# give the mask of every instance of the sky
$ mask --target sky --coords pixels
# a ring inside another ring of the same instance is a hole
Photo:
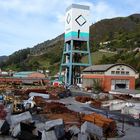
[[[5,55],[9,55],[16,51],[20,50],[21,49],[30,47],[30,48],[36,45],[49,39],[52,39],[56,37],[64,32],[64,23],[65,9],[70,5],[73,3],[85,5],[91,6],[90,7],[91,23],[94,23],[102,19],[109,18],[111,18],[121,16],[128,16],[135,13],[140,13],[140,1],[138,0],[0,0],[0,56]]]

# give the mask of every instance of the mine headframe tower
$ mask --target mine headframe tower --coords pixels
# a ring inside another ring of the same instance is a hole
[[[74,4],[73,4],[66,9],[65,24],[65,39],[63,52],[61,65],[60,72],[60,76],[63,69],[65,70],[65,74],[64,79],[65,84],[71,85],[73,84],[77,84],[81,82],[81,69],[82,67],[86,67],[91,65],[91,60],[89,44],[89,6],[80,5]],[[81,59],[84,55],[87,55],[88,57],[88,62],[86,63],[82,62]]]

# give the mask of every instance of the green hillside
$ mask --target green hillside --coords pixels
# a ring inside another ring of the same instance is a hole
[[[90,48],[92,55],[92,63],[95,64],[111,63],[124,62],[133,65],[139,72],[140,70],[140,65],[138,60],[139,56],[139,52],[135,53],[133,50],[140,47],[140,14],[136,14],[126,17],[121,17],[110,19],[105,19],[98,22],[90,26]],[[10,69],[19,71],[24,70],[49,69],[53,75],[57,72],[58,72],[61,60],[63,47],[64,45],[64,34],[61,34],[61,35],[51,40],[48,40],[38,44],[32,48],[29,48],[17,51],[9,56],[8,57],[5,61],[0,61],[0,67],[3,69],[11,70]],[[98,51],[101,49],[107,51],[107,53],[100,52]],[[81,61],[87,61],[87,57],[83,57]],[[108,53],[110,51],[117,53],[117,54]],[[107,43],[104,42],[109,42]]]
[[[102,59],[104,56],[108,58],[112,56],[114,56],[114,54],[113,53],[105,52],[101,52],[98,51],[91,53],[91,60],[92,64],[99,64]],[[86,56],[82,58],[82,62],[83,62],[87,63],[88,61],[88,60],[87,56]]]

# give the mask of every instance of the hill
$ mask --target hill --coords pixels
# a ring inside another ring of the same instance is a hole
[[[0,56],[0,63],[5,61],[9,58],[7,56]]]
[[[125,55],[127,51],[129,52],[133,52],[133,49],[140,47],[140,14],[134,14],[127,17],[119,17],[111,19],[105,19],[98,22],[90,26],[90,47],[91,51],[93,54],[93,59],[97,64],[101,63],[105,63],[104,62],[102,58],[106,58],[105,61],[109,56],[109,58],[112,56],[104,54],[100,56],[100,60],[99,58],[98,60],[95,54],[101,54],[97,52],[102,49],[119,53],[123,51]],[[52,74],[56,73],[59,69],[59,65],[60,65],[63,47],[64,41],[64,34],[61,34],[61,35],[51,40],[48,40],[42,43],[38,44],[32,48],[23,49],[16,52],[9,56],[8,60],[7,61],[0,64],[1,67],[5,69],[24,70],[48,69],[51,70]],[[123,61],[124,60],[117,57],[115,57],[121,61]],[[109,62],[111,63],[115,62],[110,60]],[[84,56],[83,61],[85,61],[86,57],[85,58]],[[133,66],[138,69],[137,66]],[[126,60],[129,58],[125,58]]]

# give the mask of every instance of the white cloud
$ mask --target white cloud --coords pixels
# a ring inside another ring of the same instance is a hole
[[[36,0],[0,0],[0,33],[0,55],[5,52],[1,51],[5,47],[10,50],[14,47],[14,50],[18,48],[20,49],[25,47],[31,47],[48,39],[51,39],[64,32],[64,28],[65,10],[70,4],[75,3],[87,5],[89,5],[91,10],[91,22],[96,22],[102,19],[106,18],[110,18],[123,15],[123,11],[118,12],[115,6],[110,5],[109,1],[101,0],[96,1],[90,0]],[[131,6],[131,0],[126,0]],[[137,1],[139,0],[135,0],[135,2]],[[133,7],[134,9],[134,5],[133,3]]]
[[[120,16],[120,14],[112,7],[107,3],[103,1],[99,1],[98,3],[94,4],[93,3],[91,10],[92,8],[92,16],[93,22],[96,22],[102,19],[106,18],[110,18],[118,16]]]

